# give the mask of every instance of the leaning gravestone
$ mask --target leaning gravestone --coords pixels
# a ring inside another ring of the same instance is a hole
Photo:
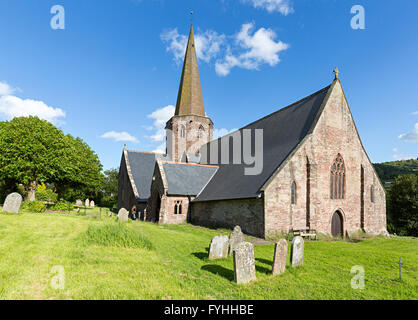
[[[82,200],[78,199],[76,201],[76,206],[77,206],[81,207],[82,205]]]
[[[86,199],[85,202],[85,207],[89,207],[90,206],[90,202],[89,199]]]
[[[294,267],[301,266],[303,263],[304,249],[304,241],[302,237],[298,236],[297,236],[293,239],[291,247],[291,261],[292,267]]]
[[[18,193],[10,193],[6,198],[3,208],[3,212],[16,213],[18,213],[19,212],[22,201],[22,196]]]
[[[233,231],[230,235],[229,240],[229,255],[232,255],[234,250],[237,246],[240,243],[244,241],[244,236],[241,230],[240,226],[235,226]]]
[[[234,270],[234,274],[235,280],[237,284],[244,284],[254,280],[256,280],[255,262],[254,255],[254,247],[252,243],[246,242],[240,242],[235,248],[233,252]]]
[[[226,258],[228,255],[228,246],[229,240],[227,236],[226,235],[224,236],[217,236],[213,237],[210,244],[209,253],[209,260],[219,259],[222,258]]]
[[[121,208],[118,213],[118,220],[122,222],[127,222],[129,218],[129,213],[125,208]]]
[[[91,199],[90,206],[90,207],[94,208],[95,206],[95,202],[92,200]]]
[[[285,271],[287,255],[288,245],[286,240],[284,239],[280,239],[275,245],[274,255],[273,262],[272,270],[272,274],[275,275],[282,273]]]

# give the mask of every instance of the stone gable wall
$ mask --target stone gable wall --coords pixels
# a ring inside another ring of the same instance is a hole
[[[334,212],[339,209],[344,218],[344,232],[357,232],[361,227],[361,165],[364,169],[364,208],[365,212],[364,225],[364,231],[371,233],[386,233],[386,203],[384,190],[363,148],[356,132],[355,126],[339,82],[337,82],[312,134],[308,136],[297,151],[287,160],[279,171],[265,188],[265,208],[266,234],[274,234],[281,231],[287,232],[294,228],[307,226],[307,175],[306,164],[309,159],[310,168],[309,224],[311,228],[324,233],[331,233],[331,219]],[[344,200],[330,199],[330,169],[339,152],[342,156],[345,164],[346,179]],[[291,184],[293,180],[297,183],[297,198],[295,206],[291,204]],[[370,185],[374,185],[375,201],[371,204],[370,197]]]

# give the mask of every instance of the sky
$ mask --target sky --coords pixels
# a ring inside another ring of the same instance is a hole
[[[381,162],[418,157],[418,2],[414,0],[393,1],[375,0],[175,0],[0,0],[0,122],[19,116],[36,115],[51,122],[68,134],[80,137],[97,153],[105,169],[119,168],[124,143],[128,149],[148,151],[164,150],[164,125],[174,112],[181,73],[182,61],[192,16],[205,110],[214,123],[216,137],[254,121],[329,85],[334,77],[332,70],[337,67],[362,142],[372,162]]]

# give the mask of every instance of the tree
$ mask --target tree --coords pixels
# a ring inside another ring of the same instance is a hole
[[[101,204],[102,206],[112,208],[116,208],[117,206],[118,187],[119,171],[116,169],[112,169],[104,171],[104,175],[103,190],[104,195],[102,199]]]
[[[56,188],[60,197],[65,197],[65,191],[74,188],[89,194],[99,193],[102,182],[101,165],[97,155],[92,151],[88,145],[79,138],[74,138],[70,135],[66,135],[52,124],[45,120],[30,116],[31,117],[18,117],[10,121],[0,122],[0,180],[14,181],[19,184],[23,184],[28,195],[26,200],[34,200],[36,188],[39,182],[52,183]]]
[[[388,199],[388,207],[389,211],[388,218],[390,224],[392,224],[395,232],[404,235],[418,236],[418,172],[414,174],[398,176],[394,181],[391,188]]]

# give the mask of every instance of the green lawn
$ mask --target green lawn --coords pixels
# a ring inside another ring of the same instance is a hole
[[[207,251],[211,237],[226,230],[212,230],[189,225],[169,226],[133,221],[125,226],[131,230],[130,236],[134,238],[137,233],[151,241],[152,249],[137,247],[112,247],[94,244],[84,241],[88,227],[116,225],[115,218],[96,219],[86,216],[22,213],[17,215],[0,214],[0,299],[418,299],[418,239],[397,237],[389,239],[378,238],[365,240],[356,243],[340,241],[316,242],[305,242],[304,266],[294,269],[288,265],[285,274],[273,277],[271,271],[274,245],[256,245],[255,250],[257,280],[247,285],[235,285],[232,258],[214,261],[207,260]],[[353,290],[350,285],[353,275],[350,271],[353,265],[362,265],[365,270],[365,290]],[[57,265],[63,266],[65,271],[65,290],[55,290],[50,285],[53,274],[51,268]],[[398,266],[396,262],[401,256],[404,263],[401,283],[398,279]],[[98,228],[91,228],[97,237]]]

